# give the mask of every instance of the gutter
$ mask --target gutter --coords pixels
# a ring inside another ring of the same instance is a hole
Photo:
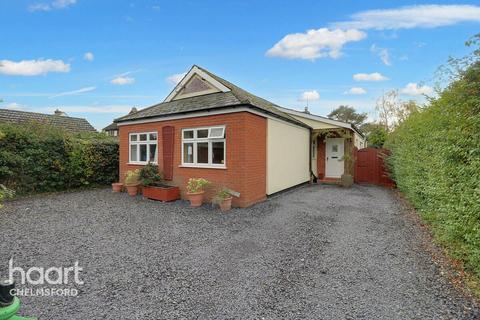
[[[130,121],[140,121],[148,119],[153,119],[157,118],[159,119],[172,116],[178,116],[190,114],[198,112],[205,112],[221,110],[232,108],[232,109],[244,107],[253,109],[265,114],[282,120],[293,124],[297,126],[305,128],[311,130],[311,127],[299,121],[293,120],[287,117],[282,117],[282,116],[251,104],[237,104],[235,105],[229,105],[218,107],[200,109],[188,111],[171,113],[167,114],[147,116],[131,119],[124,119],[118,118],[113,120],[114,123],[120,123]]]

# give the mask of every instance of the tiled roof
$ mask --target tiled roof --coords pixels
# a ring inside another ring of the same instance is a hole
[[[104,128],[103,127],[103,131],[107,131],[114,130],[118,129],[118,125],[115,123],[111,123],[111,124]]]
[[[252,107],[260,111],[274,116],[301,126],[309,128],[307,125],[299,121],[293,117],[277,109],[278,106],[271,102],[250,93],[206,70],[197,66],[197,68],[203,71],[229,89],[231,91],[214,93],[197,96],[164,102],[155,105],[116,119],[115,122],[120,122],[147,118],[167,116],[177,114],[222,108],[227,107],[241,106]]]
[[[83,132],[96,132],[95,128],[85,119],[66,116],[56,115],[51,115],[33,112],[29,112],[14,110],[4,109],[0,109],[0,123],[13,123],[17,124],[33,122],[37,122],[46,124],[62,128],[74,133]]]

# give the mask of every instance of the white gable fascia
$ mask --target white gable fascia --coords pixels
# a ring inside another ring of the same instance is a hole
[[[281,111],[288,114],[294,115],[308,119],[333,125],[345,128],[352,129],[353,129],[351,125],[351,124],[331,119],[318,116],[310,114],[300,111],[280,107]]]
[[[227,92],[232,90],[225,86],[203,71],[196,66],[193,66],[187,74],[183,78],[175,87],[172,91],[166,98],[163,102],[170,102],[181,90],[195,74],[206,80],[210,84],[222,92]]]
[[[333,125],[341,127],[350,129],[354,131],[363,137],[363,134],[362,134],[349,123],[344,122],[331,119],[319,116],[314,115],[299,111],[285,108],[281,107],[276,107],[279,109],[283,112],[289,114],[294,115],[308,119]]]

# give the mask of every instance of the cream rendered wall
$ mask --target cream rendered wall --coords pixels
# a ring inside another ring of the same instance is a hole
[[[309,129],[304,128],[289,124],[285,122],[269,118],[267,121],[267,195],[274,193],[310,180],[309,167],[310,131]]]
[[[359,149],[365,148],[366,146],[365,139],[357,133],[355,131],[354,138],[354,145]]]
[[[299,116],[291,114],[289,115],[304,123],[311,127],[315,130],[322,129],[328,129],[341,128],[341,127],[326,123],[320,121],[314,120]],[[317,160],[317,156],[316,152],[318,147],[317,145],[315,148],[315,153],[312,153],[311,169],[315,176],[318,176]]]

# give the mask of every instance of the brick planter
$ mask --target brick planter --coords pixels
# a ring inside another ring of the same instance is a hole
[[[169,201],[174,201],[178,199],[180,199],[180,191],[178,187],[174,186],[143,186],[143,196],[149,199],[168,202]]]

